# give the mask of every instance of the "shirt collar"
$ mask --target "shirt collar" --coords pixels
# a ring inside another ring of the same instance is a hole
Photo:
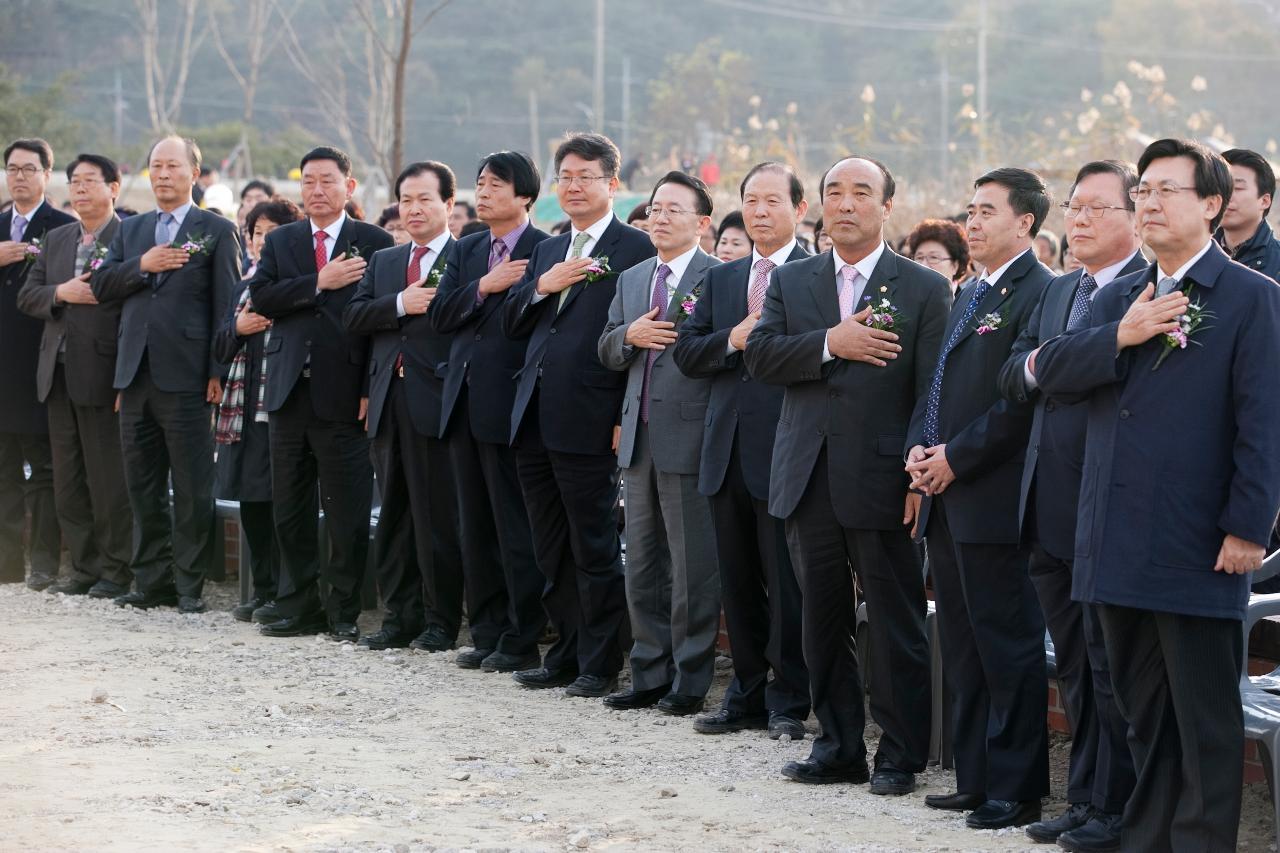
[[[21,216],[29,224],[35,217],[46,202],[46,199],[42,196],[39,202],[26,214],[20,213],[17,208],[16,203],[12,206],[12,213],[14,217]]]
[[[785,246],[766,258],[771,261],[775,267],[781,266],[787,262],[797,243],[796,239],[793,237]],[[765,258],[759,254],[757,249],[753,247],[752,252],[752,269],[754,269],[757,262]]]
[[[345,224],[347,216],[344,210],[340,215],[338,219],[323,228],[326,234],[326,240],[331,239],[336,240]],[[322,229],[316,226],[314,220],[309,219],[312,236],[314,241],[314,235]]]
[[[444,247],[450,238],[450,232],[446,227],[435,237],[425,244],[433,255],[433,257],[437,257],[441,254]],[[414,249],[418,248],[422,245],[415,242],[411,244]],[[412,248],[410,254],[412,256]]]
[[[92,233],[95,239],[99,237],[108,225],[113,221],[117,219],[117,215],[113,211],[111,215],[97,228]],[[88,233],[84,227],[83,221],[78,220],[80,227],[80,233],[82,239],[84,234]]]
[[[584,230],[590,237],[590,241],[593,245],[598,242],[603,233],[612,222],[614,215],[611,208],[603,218],[593,223]],[[572,228],[571,239],[576,239],[579,234],[584,232],[575,228]]]
[[[194,204],[190,201],[183,205],[168,212],[173,218],[176,225],[181,227]],[[157,211],[158,217],[163,211]]]
[[[1110,283],[1119,276],[1120,272],[1139,254],[1135,251],[1134,255],[1129,256],[1116,263],[1101,269],[1097,272],[1091,274],[1085,270],[1085,274],[1089,274],[1093,277],[1099,289]]]
[[[885,244],[882,240],[873,251],[853,265],[864,281],[868,283],[877,264],[885,249]],[[831,251],[836,271],[837,277],[841,276],[841,271],[848,263],[839,254],[834,246]]]
[[[1172,277],[1176,282],[1180,283],[1191,267],[1201,259],[1209,250],[1213,244],[1213,240],[1211,238],[1197,253],[1181,267],[1170,276],[1164,272],[1157,260],[1157,282],[1162,279],[1168,277]]]
[[[660,266],[665,263],[671,271],[667,279],[668,287],[674,287],[681,279],[699,247],[696,243],[690,249],[668,262],[657,259],[657,265]],[[655,266],[655,277],[657,268]]]
[[[994,287],[999,280],[1010,267],[1018,260],[1028,253],[1033,252],[1033,247],[1029,247],[1023,252],[1018,254],[1005,263],[1000,267],[993,271],[980,277],[981,280],[987,281],[990,286]]]
[[[507,250],[506,255],[510,257],[519,241],[530,224],[530,220],[526,218],[523,223],[501,237],[491,239],[491,251],[493,241],[501,242],[505,244]]]

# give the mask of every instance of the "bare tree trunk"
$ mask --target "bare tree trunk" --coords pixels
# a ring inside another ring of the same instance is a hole
[[[172,132],[180,113],[192,60],[203,41],[205,32],[195,33],[194,23],[198,0],[182,0],[182,26],[166,63],[161,61],[161,47],[162,37],[167,41],[174,37],[172,33],[161,34],[159,0],[133,0],[142,25],[144,70],[148,112],[153,132],[157,134]]]
[[[388,178],[393,179],[403,168],[404,129],[404,93],[407,62],[413,36],[413,8],[414,0],[404,0],[405,6],[402,14],[400,43],[395,62],[392,98],[392,137]]]

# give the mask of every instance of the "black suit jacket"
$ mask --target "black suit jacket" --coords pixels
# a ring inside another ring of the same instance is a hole
[[[1014,544],[1020,540],[1017,510],[1025,451],[1034,408],[1030,402],[1014,402],[1001,397],[997,380],[1015,341],[1028,324],[1034,310],[1053,275],[1029,249],[1018,257],[989,291],[947,358],[939,414],[940,442],[946,444],[946,456],[956,478],[944,494],[949,525],[955,541],[969,543]],[[973,282],[957,295],[943,339],[944,346],[963,313],[978,282]],[[905,449],[922,444],[927,397],[918,399]],[[999,329],[980,335],[976,333],[976,319],[997,311],[1004,317]],[[922,502],[919,532],[925,531],[933,498],[926,496]]]
[[[857,529],[902,530],[902,508],[910,485],[902,463],[902,450],[913,409],[928,392],[947,317],[949,291],[944,277],[885,248],[864,290],[863,302],[887,298],[902,316],[897,331],[902,352],[884,367],[838,359],[822,363],[826,333],[840,322],[836,271],[831,251],[774,270],[760,320],[749,336],[745,357],[748,369],[759,381],[787,386],[774,447],[769,512],[782,519],[793,514],[810,482],[816,462],[825,440],[833,509],[842,526]]]
[[[509,339],[502,330],[502,307],[511,290],[487,297],[477,305],[479,279],[487,273],[492,241],[488,230],[462,238],[455,243],[448,260],[448,266],[427,316],[436,332],[452,336],[441,406],[441,435],[446,433],[464,382],[468,385],[467,410],[472,434],[477,441],[507,445],[511,439],[511,419],[516,385],[514,377],[522,369],[528,342],[526,338]],[[550,236],[529,224],[521,235],[510,256],[512,260],[528,260],[535,246]]]
[[[405,288],[412,242],[380,251],[371,258],[365,274],[344,312],[344,322],[350,334],[371,336],[368,432],[371,438],[377,435],[398,356],[403,355],[404,381],[410,417],[415,433],[440,438],[440,404],[449,353],[449,337],[436,332],[427,317],[435,310],[434,300],[426,314],[397,317],[396,298]],[[450,236],[432,265],[442,273],[455,241]]]
[[[336,290],[316,291],[317,273],[310,220],[306,219],[274,229],[268,236],[259,259],[259,265],[249,284],[250,296],[256,311],[273,320],[272,334],[266,348],[269,375],[266,394],[266,409],[273,412],[282,407],[300,378],[309,355],[314,392],[311,396],[314,414],[324,421],[357,422],[360,398],[367,395],[369,342],[366,335],[349,333],[343,325],[343,310],[358,288],[358,282]],[[356,247],[364,259],[393,244],[392,236],[376,226],[347,217],[336,240],[331,258],[341,258],[350,247]]]
[[[746,317],[753,256],[749,256],[708,269],[703,284],[703,294],[696,304],[693,314],[681,325],[673,357],[678,368],[689,377],[712,379],[701,453],[698,488],[701,493],[710,497],[721,490],[730,460],[735,434],[739,442],[741,463],[748,490],[757,500],[768,501],[774,442],[784,394],[784,388],[755,381],[748,371],[741,351],[727,352],[730,330]],[[810,257],[798,241],[786,261],[791,262]]]
[[[0,432],[42,434],[47,432],[47,417],[45,409],[37,395],[36,378],[43,323],[19,310],[16,297],[34,264],[20,260],[0,268],[0,365],[0,399],[5,402],[0,408]],[[46,198],[25,228],[24,242],[30,243],[37,239],[43,240],[49,230],[65,224],[75,222],[74,218],[54,207]],[[13,213],[11,209],[0,215],[0,240],[9,240]]]
[[[545,240],[534,248],[524,279],[510,291],[504,306],[503,329],[509,337],[529,339],[524,362],[518,376],[511,420],[511,440],[514,444],[526,416],[538,417],[544,448],[558,452],[601,455],[611,454],[612,427],[619,423],[620,407],[625,391],[626,375],[606,368],[599,360],[597,350],[616,288],[617,274],[656,254],[647,234],[614,217],[591,252],[592,257],[607,256],[613,274],[593,282],[582,282],[570,288],[562,310],[557,311],[558,293],[533,303],[538,278],[568,254],[572,239],[569,233]],[[536,388],[541,395],[537,412],[527,411]]]
[[[77,405],[101,407],[113,405],[117,393],[113,387],[121,306],[119,301],[95,305],[63,304],[54,300],[57,286],[81,274],[83,270],[77,267],[76,258],[81,229],[79,222],[74,221],[48,231],[45,241],[45,251],[34,264],[18,295],[18,307],[25,313],[44,322],[36,380],[38,397],[43,403],[51,391],[59,348],[65,344],[64,375],[68,397]],[[97,239],[104,245],[109,245],[120,227],[120,220],[113,214]]]
[[[1087,406],[1046,399],[1036,388],[1028,388],[1024,370],[1029,352],[1064,332],[1083,271],[1079,270],[1056,277],[1049,282],[1026,327],[1016,341],[999,377],[1001,394],[1018,403],[1034,402],[1035,407],[1023,472],[1019,504],[1019,520],[1024,536],[1029,535],[1027,513],[1033,482],[1035,486],[1035,537],[1046,551],[1056,558],[1070,560],[1074,552],[1076,516],[1084,460]],[[1135,254],[1121,270],[1118,277],[1145,269],[1148,264],[1140,252]]]
[[[221,377],[222,369],[212,349],[212,341],[239,288],[240,241],[234,223],[192,205],[174,239],[208,237],[207,251],[193,255],[182,268],[158,274],[143,273],[139,265],[142,254],[155,246],[156,210],[122,220],[102,266],[91,278],[92,291],[100,302],[122,301],[114,385],[119,390],[129,386],[137,374],[145,353],[148,358],[150,374],[157,388],[168,393],[205,391],[209,379]]]

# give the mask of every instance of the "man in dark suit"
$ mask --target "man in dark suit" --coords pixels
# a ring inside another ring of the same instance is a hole
[[[783,774],[799,783],[870,782],[873,794],[909,794],[928,759],[930,703],[923,567],[910,535],[919,503],[899,462],[912,410],[928,390],[947,313],[948,287],[944,277],[893,253],[883,241],[883,224],[890,214],[896,185],[886,166],[869,158],[853,157],[838,161],[822,179],[824,229],[833,239],[833,250],[774,270],[760,321],[749,335],[745,358],[748,368],[759,381],[787,386],[775,444],[769,510],[786,521],[787,536],[802,590],[804,654],[821,731],[807,760],[786,764]],[[871,636],[871,709],[883,732],[871,775],[866,762],[864,692],[854,645],[856,613],[855,574],[866,598]]]
[[[783,522],[769,514],[767,501],[775,435],[785,393],[782,387],[761,383],[750,376],[742,356],[749,334],[759,320],[770,272],[785,263],[809,257],[793,236],[807,209],[801,182],[788,165],[766,161],[749,170],[740,188],[744,222],[755,247],[751,256],[708,269],[693,315],[681,325],[673,356],[680,370],[690,377],[712,379],[701,451],[699,492],[710,497],[724,610],[734,672],[718,711],[695,719],[696,731],[713,734],[767,726],[770,736],[803,739],[810,708],[809,685],[801,641],[801,595],[788,551]]]
[[[1272,280],[1229,260],[1211,238],[1234,188],[1223,158],[1196,142],[1164,138],[1149,145],[1138,162],[1140,182],[1133,190],[1140,236],[1155,254],[1155,263],[1104,288],[1091,307],[1089,327],[1057,337],[1029,355],[1026,365],[1043,393],[1053,400],[1088,400],[1088,429],[1073,570],[1073,598],[1098,606],[1117,702],[1130,727],[1129,740],[1137,783],[1126,804],[1119,850],[1235,851],[1240,814],[1244,735],[1238,685],[1245,652],[1241,628],[1249,592],[1248,573],[1259,568],[1280,504],[1280,391],[1273,380],[1280,371],[1280,290]]]
[[[38,398],[47,405],[57,516],[71,557],[70,577],[52,590],[63,594],[112,599],[128,592],[131,581],[133,519],[128,500],[113,383],[121,302],[99,305],[88,282],[121,225],[112,208],[121,184],[117,164],[100,155],[81,154],[67,166],[71,202],[80,219],[49,231],[43,248],[17,298],[18,308],[45,323],[36,378]]]
[[[482,159],[476,178],[476,208],[487,229],[456,242],[428,316],[433,329],[452,338],[441,404],[440,428],[448,445],[458,496],[472,648],[457,653],[458,667],[504,672],[535,668],[542,662],[536,645],[547,620],[541,601],[545,580],[535,563],[532,536],[517,473],[515,452],[510,446],[512,407],[516,374],[523,364],[527,338],[510,339],[501,331],[502,307],[512,286],[523,277],[533,248],[549,236],[529,223],[529,211],[538,195],[541,180],[533,160],[520,152],[500,151]]]
[[[443,651],[453,648],[461,625],[463,597],[463,562],[459,533],[457,487],[445,444],[440,438],[440,404],[450,339],[431,328],[427,315],[454,241],[446,227],[455,196],[456,179],[447,165],[433,161],[410,163],[396,179],[393,189],[411,242],[375,253],[343,315],[348,333],[371,338],[368,432],[382,501],[375,540],[375,554],[379,584],[386,609],[381,630],[361,639],[361,644],[376,650],[410,646],[427,651]]]
[[[42,590],[53,584],[58,576],[61,544],[55,505],[48,424],[45,407],[37,397],[36,378],[42,323],[20,312],[15,301],[48,230],[72,222],[73,218],[48,203],[44,195],[53,164],[53,152],[45,139],[15,139],[4,151],[7,190],[14,204],[0,216],[0,364],[0,398],[6,402],[0,409],[0,582],[22,583],[26,575],[23,540],[27,513],[31,512],[30,546],[31,576],[26,582],[31,589]],[[31,466],[29,480],[24,471],[24,464]]]
[[[1040,799],[1048,794],[1047,687],[1044,652],[1044,620],[1027,573],[1028,550],[1021,545],[1017,513],[1023,464],[1034,406],[1001,399],[996,380],[1015,340],[1025,328],[1052,274],[1037,260],[1032,244],[1051,202],[1048,192],[1038,175],[1018,168],[1002,168],[979,177],[968,209],[967,234],[971,255],[986,271],[960,292],[953,306],[929,392],[918,401],[906,443],[912,486],[923,493],[919,530],[927,537],[942,649],[945,683],[952,697],[951,718],[958,793],[925,797],[927,806],[952,810],[973,810],[966,820],[969,827],[993,829],[1030,823],[1040,819]]]
[[[318,147],[302,157],[302,200],[308,219],[279,227],[269,234],[248,289],[256,311],[273,321],[270,340],[265,349],[269,376],[266,397],[270,433],[275,524],[281,553],[277,606],[284,619],[261,627],[266,636],[294,636],[329,631],[335,639],[357,641],[362,586],[367,560],[373,477],[364,422],[368,399],[368,337],[346,332],[341,315],[374,252],[392,245],[392,236],[375,226],[347,217],[344,208],[356,186],[348,156],[333,147]],[[330,588],[323,610],[316,583],[322,578],[315,499],[317,482],[330,546],[322,577]]]
[[[1119,849],[1121,812],[1133,786],[1133,766],[1126,742],[1127,726],[1115,703],[1102,635],[1094,607],[1071,600],[1076,513],[1085,446],[1087,407],[1052,401],[1039,394],[1025,367],[1029,351],[1069,329],[1084,328],[1095,296],[1118,277],[1145,268],[1128,189],[1137,184],[1137,174],[1129,164],[1109,160],[1087,163],[1077,174],[1064,209],[1070,245],[1083,268],[1051,280],[1000,374],[1001,393],[1018,404],[1034,399],[1035,409],[1023,473],[1019,515],[1023,538],[1031,547],[1029,570],[1056,653],[1057,679],[1073,734],[1067,793],[1069,808],[1062,816],[1027,826],[1029,837],[1044,844],[1058,841],[1069,849]]]
[[[213,338],[235,295],[239,279],[240,244],[234,223],[193,206],[190,192],[200,168],[200,151],[193,140],[168,136],[155,144],[149,156],[150,179],[158,210],[126,219],[117,231],[101,268],[91,276],[92,293],[99,302],[122,302],[114,385],[120,392],[120,427],[127,485],[135,522],[133,567],[135,590],[116,599],[117,603],[143,609],[175,602],[182,612],[203,612],[202,587],[212,560],[215,530],[213,440],[210,405],[220,401],[222,368],[212,349]],[[173,514],[170,518],[169,481],[173,486]]]
[[[709,226],[713,200],[702,180],[674,170],[658,180],[647,207],[650,239],[659,254],[621,273],[597,352],[604,366],[628,374],[617,456],[623,472],[627,550],[625,586],[633,641],[630,656],[632,688],[605,697],[604,705],[621,711],[657,705],[662,712],[682,717],[701,710],[714,673],[715,643],[720,621],[720,590],[709,501],[697,491],[697,471],[710,387],[709,380],[689,378],[674,368],[665,350],[675,343],[678,326],[701,297],[705,273],[720,262],[699,249],[700,234]]]
[[[534,538],[535,558],[547,581],[543,604],[558,638],[539,668],[515,672],[514,679],[528,688],[568,687],[568,695],[599,698],[611,692],[622,663],[621,643],[626,619],[623,572],[615,511],[618,490],[617,443],[625,377],[602,366],[596,350],[615,291],[617,275],[655,253],[646,233],[621,223],[612,212],[612,200],[618,186],[619,152],[610,139],[597,134],[576,134],[562,142],[555,155],[558,201],[572,223],[569,232],[537,245],[520,283],[513,288],[504,305],[503,330],[511,337],[529,339],[513,402],[512,439],[517,451],[518,472]]]

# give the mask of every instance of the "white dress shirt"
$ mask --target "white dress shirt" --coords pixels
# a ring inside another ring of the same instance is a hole
[[[870,253],[852,266],[858,271],[859,277],[853,296],[853,313],[858,313],[860,301],[875,267],[886,248],[886,244],[882,240],[879,245]],[[835,269],[834,283],[837,293],[843,284],[843,268],[849,265],[838,253],[834,246],[831,251]],[[824,336],[822,362],[825,363],[835,359],[828,349],[827,336]]]
[[[447,228],[426,244],[428,250],[422,257],[420,263],[420,272],[425,277],[438,260],[441,253],[450,236],[450,233]],[[403,287],[396,297],[396,308],[398,317],[403,317],[407,313],[404,307],[403,300]],[[421,246],[415,242],[411,244],[406,264],[406,282],[407,280],[408,269],[412,264],[413,252]]]
[[[583,246],[579,258],[585,258],[589,257],[605,231],[613,221],[614,214],[611,208],[607,214],[602,218],[581,231],[575,227],[571,229],[571,239],[564,260],[569,260],[573,253],[573,244],[579,234],[584,233],[588,234],[589,238]],[[548,294],[539,294],[536,289],[530,301],[534,304],[546,298]]]
[[[1162,279],[1166,277],[1173,277],[1180,285],[1183,278],[1192,266],[1200,260],[1210,249],[1213,245],[1213,241],[1211,238],[1193,257],[1171,275],[1166,274],[1157,261],[1157,283]]]

